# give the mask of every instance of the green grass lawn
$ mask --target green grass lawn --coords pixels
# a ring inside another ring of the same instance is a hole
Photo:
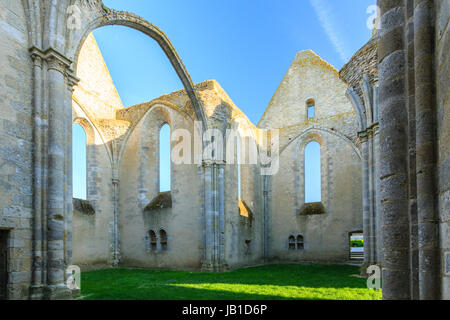
[[[158,270],[128,269],[122,268],[101,270],[82,273],[81,286],[81,299],[92,300],[144,300],[148,299],[163,300],[169,299],[178,300],[204,300],[213,299],[226,300],[230,299],[243,300],[274,299],[317,299],[352,300],[376,300],[381,299],[381,290],[366,289],[366,279],[353,276],[359,273],[359,267],[347,265],[291,265],[270,265],[241,269],[226,273],[208,273]]]

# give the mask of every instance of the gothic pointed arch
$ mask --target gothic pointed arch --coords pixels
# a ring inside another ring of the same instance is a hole
[[[143,18],[131,13],[119,11],[107,8],[101,4],[101,1],[91,1],[95,4],[82,6],[83,16],[87,17],[88,22],[82,25],[80,29],[67,30],[67,36],[70,40],[66,50],[66,56],[70,59],[75,62],[75,71],[78,56],[84,41],[92,31],[103,26],[116,25],[132,28],[145,34],[157,42],[169,60],[181,81],[193,106],[196,118],[203,123],[203,128],[207,130],[207,119],[202,105],[196,93],[193,82],[185,66],[173,45],[163,31]]]

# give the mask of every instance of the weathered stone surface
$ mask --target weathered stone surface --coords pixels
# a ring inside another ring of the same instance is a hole
[[[322,203],[321,202],[317,202],[315,203],[308,203],[303,205],[298,214],[301,215],[310,215],[325,214],[326,212],[324,207]]]
[[[377,52],[377,39],[374,35],[350,60],[347,64],[345,64],[339,72],[340,77],[357,90],[359,96],[363,99],[362,91],[360,86],[362,79],[363,75],[368,75],[370,83],[375,83],[378,79],[378,75],[377,64],[378,60]]]
[[[144,211],[149,211],[159,209],[172,208],[172,198],[170,190],[169,192],[162,192],[157,195],[145,208]]]
[[[95,214],[95,210],[90,202],[86,200],[77,199],[73,199],[73,209],[78,211],[87,215],[93,215]]]
[[[381,11],[380,28],[339,72],[311,51],[303,51],[297,55],[270,103],[258,126],[253,125],[215,80],[194,85],[181,59],[165,34],[155,26],[136,15],[105,8],[100,0],[77,1],[83,16],[81,29],[60,28],[67,20],[65,1],[48,2],[0,0],[0,184],[0,230],[8,229],[9,265],[8,299],[67,298],[71,293],[64,286],[65,267],[73,262],[85,269],[115,265],[219,271],[268,261],[347,261],[349,232],[365,230],[365,264],[381,263],[383,267],[383,294],[385,299],[436,298],[450,299],[449,242],[450,173],[449,46],[449,1],[428,1],[378,0]],[[185,89],[124,109],[91,31],[96,27],[119,24],[139,30],[158,41],[179,76]],[[173,130],[184,129],[193,137],[200,134],[194,126],[194,120],[223,134],[239,122],[239,130],[260,138],[266,128],[271,134],[280,129],[280,169],[274,176],[261,176],[261,163],[241,165],[241,196],[238,195],[238,166],[223,159],[195,158],[194,164],[172,164],[170,200],[159,198],[159,128],[167,122]],[[298,214],[305,205],[304,148],[312,140],[321,144],[322,204],[325,214],[308,215]],[[72,200],[72,173],[71,122],[79,123],[87,134],[87,201]],[[288,250],[288,235],[302,236],[305,248],[292,252]],[[157,250],[147,250],[149,229],[157,231]],[[313,101],[316,113],[314,119],[307,119],[307,108]],[[147,206],[160,207],[164,209],[145,213]]]

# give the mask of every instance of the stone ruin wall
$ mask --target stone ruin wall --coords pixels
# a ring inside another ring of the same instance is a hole
[[[435,42],[436,100],[437,106],[437,121],[438,155],[437,159],[438,163],[438,195],[440,218],[440,227],[441,257],[440,261],[442,278],[441,282],[442,294],[443,299],[450,299],[450,128],[450,80],[449,75],[450,47],[449,23],[450,17],[450,5],[448,1],[436,1],[436,8],[435,31],[436,29]]]
[[[241,216],[238,204],[237,165],[226,165],[224,173],[225,188],[224,255],[229,268],[261,263],[265,242],[271,242],[272,255],[275,260],[325,260],[342,261],[348,259],[348,232],[363,229],[355,215],[359,209],[358,187],[360,183],[358,150],[355,144],[355,113],[343,94],[347,86],[339,80],[338,71],[311,52],[305,52],[298,55],[271,103],[262,121],[273,127],[296,118],[277,110],[279,105],[288,105],[293,114],[300,119],[306,118],[303,97],[315,97],[317,105],[316,119],[295,122],[280,129],[280,144],[283,151],[280,173],[273,178],[272,201],[274,205],[268,212],[270,224],[270,237],[264,240],[264,221],[262,179],[259,165],[241,165],[242,200],[251,212],[251,217]],[[97,93],[99,83],[105,87],[100,92],[115,92],[107,70],[103,67],[96,77],[90,77],[79,84],[83,87],[81,98],[77,98],[78,88],[74,94],[74,109],[77,117],[87,117],[98,142],[89,166],[93,172],[103,172],[103,168],[111,166],[111,151],[108,144],[102,145],[101,141],[116,142],[119,146],[119,173],[120,189],[118,207],[120,220],[121,264],[131,266],[180,269],[184,268],[199,269],[202,257],[204,238],[202,210],[201,169],[199,165],[172,165],[171,190],[172,207],[150,210],[146,207],[159,195],[158,161],[159,129],[163,123],[169,123],[173,129],[186,128],[193,134],[193,120],[195,116],[189,100],[184,90],[162,96],[152,101],[127,108],[121,108],[120,97],[113,95],[111,101],[105,103],[104,95]],[[307,137],[301,135],[312,128],[323,138],[325,149],[326,203],[329,217],[299,217],[295,211],[291,222],[286,216],[289,207],[298,211],[301,206],[299,199],[302,189],[299,175],[301,169],[300,152],[297,148],[299,141]],[[111,262],[111,221],[112,202],[103,202],[98,195],[89,199],[98,209],[93,217],[74,210],[74,261],[89,268]],[[240,119],[241,127],[257,138],[261,133],[236,106],[216,81],[206,81],[195,86],[211,124],[224,132]],[[293,255],[285,250],[285,239],[288,233],[283,226],[295,226],[308,240],[308,248],[303,255]],[[82,58],[94,61],[102,58],[93,38],[88,39],[80,54],[78,73],[81,77],[91,66],[93,62],[85,63]],[[167,231],[169,243],[167,251],[148,250],[148,231],[161,229]],[[325,225],[341,225],[346,231],[335,238],[316,241],[315,234],[327,234]],[[109,173],[94,184],[100,193],[112,192]],[[288,91],[300,84],[301,96],[292,101],[282,99],[286,96],[292,96]],[[336,193],[333,180],[353,190],[342,194]],[[98,114],[108,115],[111,110],[116,111],[112,119],[98,119],[93,116],[96,108]],[[297,179],[289,191],[283,189],[293,176]],[[76,102],[84,98],[90,107],[82,107]],[[116,123],[123,124],[123,129],[116,129]],[[345,155],[339,156],[340,150],[346,150]],[[338,90],[331,96],[330,88]],[[287,115],[288,119],[280,119],[280,115]],[[312,84],[322,83],[319,89]],[[316,227],[325,229],[318,233]],[[341,206],[337,211],[329,209]],[[273,212],[284,212],[281,216]],[[99,236],[99,242],[92,241]],[[309,81],[304,85],[303,78]],[[105,106],[102,112],[100,105]]]
[[[339,78],[339,72],[311,51],[304,51],[297,55],[265,112],[258,126],[262,128],[280,128],[280,171],[270,178],[268,219],[269,229],[266,241],[268,245],[268,259],[272,261],[305,261],[340,262],[349,260],[349,232],[362,231],[361,155],[356,134],[358,126],[356,119],[356,112],[345,95],[348,85]],[[318,141],[321,146],[322,202],[325,208],[325,213],[316,215],[304,215],[300,213],[305,204],[304,173],[304,148],[310,141]],[[304,240],[304,250],[288,250],[288,239],[289,235],[302,235]],[[315,117],[307,120],[307,99],[315,99]]]
[[[28,51],[29,45],[26,15],[21,2],[0,0],[0,32],[1,36],[0,47],[0,163],[1,170],[0,179],[0,230],[9,230],[8,252],[9,262],[8,297],[12,299],[20,299],[28,296],[32,276],[33,220],[33,181],[32,177],[33,167],[33,133],[32,104],[33,82],[32,77],[33,63]]]

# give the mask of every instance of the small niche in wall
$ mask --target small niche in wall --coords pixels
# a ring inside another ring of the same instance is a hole
[[[168,248],[167,235],[166,231],[161,229],[159,232],[159,237],[162,251],[166,251]]]
[[[298,235],[296,240],[297,250],[301,250],[304,249],[304,240],[302,235]]]
[[[314,99],[308,99],[306,103],[306,107],[307,119],[311,119],[315,118],[316,114],[315,106],[315,102]]]
[[[251,252],[251,240],[245,240],[245,254],[250,254]]]
[[[302,235],[296,235],[298,236],[292,235],[290,235],[288,239],[288,250],[303,250],[304,248],[304,239]]]
[[[156,233],[152,230],[150,230],[148,236],[149,245],[148,248],[151,251],[156,251],[157,249],[157,240]]]
[[[167,234],[165,230],[161,229],[162,230],[159,230],[158,234],[153,230],[149,230],[145,238],[146,244],[146,249],[148,252],[152,252],[157,253],[157,252],[166,251],[168,248],[168,239]]]
[[[291,250],[295,250],[296,248],[296,243],[295,238],[292,234],[290,237],[289,235],[288,244],[288,249]]]

